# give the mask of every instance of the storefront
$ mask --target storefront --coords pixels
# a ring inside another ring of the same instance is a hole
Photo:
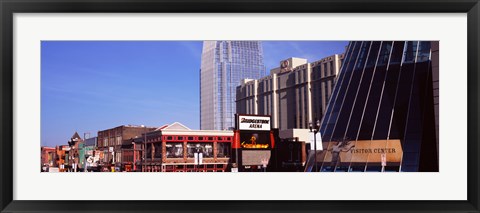
[[[247,115],[242,115],[236,114],[236,127],[234,133],[234,139],[232,153],[233,157],[232,159],[233,165],[237,166],[239,172],[250,172],[267,171],[268,165],[271,164],[272,149],[274,149],[275,143],[274,135],[271,126],[271,116]]]
[[[229,166],[233,137],[233,131],[211,130],[192,130],[177,122],[148,133],[141,138],[146,138],[145,166],[144,171],[149,172],[224,172],[229,170]]]
[[[114,171],[115,165],[113,162],[113,156],[114,152],[113,151],[113,147],[109,147],[105,148],[101,148],[98,150],[99,158],[98,169],[102,172],[110,172]]]

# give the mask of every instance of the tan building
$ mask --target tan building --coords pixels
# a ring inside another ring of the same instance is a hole
[[[270,75],[257,80],[251,79],[242,80],[241,85],[237,87],[236,105],[237,113],[242,114],[272,115],[272,127],[282,130],[289,129],[307,129],[310,120],[320,120],[324,113],[338,73],[344,57],[344,54],[336,54],[308,64],[307,59],[297,58],[291,58],[281,61],[279,67],[271,70]]]

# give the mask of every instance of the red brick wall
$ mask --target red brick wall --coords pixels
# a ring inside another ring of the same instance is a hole
[[[55,148],[51,147],[41,147],[41,163],[42,165],[47,164],[51,165],[49,166],[54,166],[55,162],[56,151]],[[50,156],[50,160],[49,158]]]

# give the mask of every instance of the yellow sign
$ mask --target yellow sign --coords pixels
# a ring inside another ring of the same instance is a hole
[[[360,141],[334,142],[324,142],[324,147],[327,147],[324,152],[323,158],[318,158],[319,162],[327,163],[327,162],[344,164],[367,163],[382,164],[382,155],[387,165],[398,165],[401,161],[403,153],[400,140],[362,140]]]

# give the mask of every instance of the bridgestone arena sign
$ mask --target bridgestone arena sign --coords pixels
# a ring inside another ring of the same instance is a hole
[[[239,130],[253,130],[270,131],[271,128],[270,117],[256,116],[245,116],[239,115],[238,119],[239,125]]]

